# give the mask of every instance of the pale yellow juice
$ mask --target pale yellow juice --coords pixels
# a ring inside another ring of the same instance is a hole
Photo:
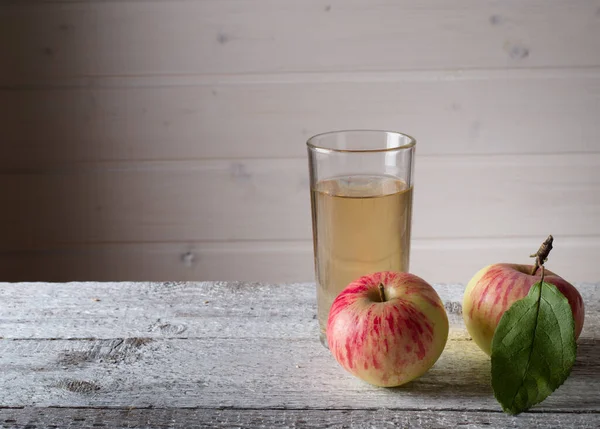
[[[311,202],[313,206],[313,227],[317,292],[318,316],[323,340],[330,307],[336,295],[352,281],[364,275],[380,271],[408,271],[412,204],[412,188],[398,178],[387,176],[345,176],[319,182],[311,192]]]

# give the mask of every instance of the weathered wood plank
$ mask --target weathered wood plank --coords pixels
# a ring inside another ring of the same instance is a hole
[[[0,338],[80,338],[161,337],[176,338],[201,337],[254,339],[259,338],[317,339],[315,284],[288,284],[284,286],[244,282],[167,283],[133,283],[1,284],[0,289],[0,301],[3,305],[0,315]],[[457,315],[462,287],[457,285],[439,288],[448,290],[444,300],[455,303],[454,321],[457,326],[460,322]]]
[[[600,415],[595,413],[576,414],[572,413],[526,413],[514,418],[497,412],[432,411],[417,410],[408,412],[394,409],[362,410],[300,410],[282,409],[278,410],[208,409],[110,409],[45,408],[27,407],[23,409],[0,409],[0,427],[13,428],[20,428],[24,427],[41,429],[75,427],[86,429],[105,427],[119,429],[124,428],[168,429],[221,428],[242,427],[246,428],[263,427],[294,428],[358,428],[391,427],[422,429],[458,427],[472,429],[485,429],[492,428],[515,429],[530,427],[541,429],[570,428],[577,429],[598,428],[600,424]]]
[[[76,166],[11,174],[0,174],[0,189],[4,189],[4,210],[0,211],[0,250],[22,250],[59,245],[89,243],[131,242],[265,240],[311,240],[310,206],[307,161],[303,159],[273,159],[116,163]],[[464,156],[450,157],[420,156],[416,160],[413,229],[415,239],[545,236],[550,233],[558,236],[600,236],[600,207],[597,203],[600,192],[600,152],[586,154],[499,156]]]
[[[0,284],[0,336],[9,339],[129,338],[134,337],[166,338],[273,339],[317,339],[315,285],[310,283],[277,285],[241,282],[215,282],[193,283],[166,282],[162,283],[84,283],[52,284],[42,283]],[[467,339],[461,314],[463,285],[434,285],[447,308],[454,337]],[[579,284],[578,288],[586,305],[586,321],[582,337],[600,338],[600,284]]]
[[[0,160],[0,170],[30,169],[40,166],[79,162],[215,158],[305,157],[305,140],[314,134],[335,129],[377,128],[403,131],[417,137],[419,155],[461,154],[554,153],[598,151],[600,138],[599,112],[600,80],[598,70],[537,70],[524,71],[408,72],[396,74],[362,74],[247,76],[219,76],[212,78],[168,77],[93,79],[46,88],[32,88],[25,90],[0,90],[0,121],[6,153]]]
[[[313,241],[301,241],[186,242],[180,243],[126,243],[70,245],[37,250],[0,252],[0,278],[4,281],[41,281],[64,282],[84,279],[98,281],[143,281],[149,279],[156,281],[237,280],[284,283],[314,281]],[[528,257],[542,239],[511,237],[507,238],[457,239],[414,239],[411,243],[410,271],[433,283],[465,283],[481,268],[493,262],[531,262]],[[549,263],[551,269],[573,282],[589,282],[600,278],[600,268],[593,259],[600,251],[600,237],[571,237],[556,235],[556,245]]]
[[[491,389],[489,358],[471,341],[452,337],[437,364],[420,378],[402,387],[390,389],[379,388],[366,384],[342,370],[317,338],[249,338],[145,339],[136,338],[105,340],[0,340],[0,365],[2,372],[0,383],[0,402],[3,406],[120,407],[157,407],[161,408],[194,407],[215,408],[370,409],[385,408],[431,410],[499,410]],[[596,387],[600,380],[600,339],[583,339],[579,344],[577,361],[570,377],[554,394],[534,409],[553,412],[599,412],[600,392]]]
[[[441,358],[427,374],[404,387],[393,389],[376,388],[358,380],[341,370],[317,338],[312,284],[270,285],[239,283],[132,283],[110,284],[73,283],[69,284],[1,284],[0,343],[0,404],[4,407],[93,407],[222,408],[264,410],[282,409],[300,410],[355,409],[369,411],[388,408],[402,413],[411,410],[498,411],[489,383],[490,361],[466,335],[459,313],[462,287],[458,285],[436,285],[450,313],[451,337]],[[600,394],[596,386],[600,381],[599,286],[579,285],[587,307],[586,325],[580,340],[577,362],[571,376],[563,386],[535,410],[551,412],[599,412]],[[592,424],[597,413],[573,421]],[[495,416],[510,424],[517,422],[499,414]],[[482,425],[493,414],[480,414]],[[248,419],[258,418],[258,413],[246,415]],[[15,410],[1,410],[4,417]],[[533,424],[537,415],[526,417]],[[215,413],[206,415],[219,419]]]
[[[41,77],[107,75],[221,73],[411,69],[599,66],[600,62],[597,41],[600,37],[597,2],[593,0],[570,1],[508,0],[503,2],[470,0],[422,0],[417,5],[409,0],[293,1],[262,0],[256,1],[111,1],[11,2],[3,2],[0,12],[0,56],[11,66],[2,68],[0,79],[5,82],[34,82]]]

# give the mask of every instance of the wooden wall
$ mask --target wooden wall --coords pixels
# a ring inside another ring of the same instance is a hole
[[[493,262],[526,262],[549,232],[557,239],[548,266],[573,281],[598,281],[600,274],[600,2],[596,0],[87,0],[25,0],[0,3],[0,186],[3,196],[0,214],[0,280],[231,280],[304,281],[313,279],[307,164],[304,141],[312,134],[333,129],[378,128],[406,131],[418,139],[411,271],[433,282],[466,282],[480,267]]]

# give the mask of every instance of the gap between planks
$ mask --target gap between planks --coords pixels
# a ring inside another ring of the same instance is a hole
[[[77,77],[39,78],[36,84],[0,84],[0,91],[30,91],[51,89],[56,90],[154,88],[251,85],[272,85],[310,83],[376,83],[461,81],[531,79],[597,79],[600,67],[596,66],[574,66],[570,67],[543,67],[498,69],[490,68],[453,68],[436,70],[426,69],[375,71],[348,71],[292,72],[254,73],[250,72],[240,73],[200,74],[171,73],[89,76]]]
[[[176,410],[226,410],[249,411],[264,411],[268,410],[277,411],[357,411],[363,412],[381,411],[383,408],[373,407],[369,407],[357,409],[342,407],[329,407],[325,408],[313,407],[308,408],[304,407],[271,406],[267,407],[219,406],[191,406],[163,407],[150,405],[148,406],[137,406],[133,407],[121,406],[49,406],[39,407],[40,409],[61,410],[112,410],[116,411],[149,410],[163,411]],[[472,409],[456,407],[450,407],[448,408],[436,408],[434,412],[454,412],[487,413],[504,414],[502,410],[495,408],[484,408]],[[532,409],[526,412],[526,414],[536,414],[540,415],[555,414],[600,414],[600,410],[583,411],[567,410],[558,410],[550,412]],[[385,407],[384,409],[388,411],[398,411],[421,412],[426,410],[413,407]],[[6,406],[0,405],[0,410],[23,410],[35,407],[25,406]]]
[[[116,409],[94,408],[28,408],[5,410],[0,409],[0,421],[11,424],[32,424],[31,428],[49,425],[48,427],[76,426],[87,428],[102,426],[121,427],[169,428],[212,427],[286,427],[303,428],[308,427],[371,427],[384,425],[418,428],[469,426],[470,429],[495,427],[510,428],[520,428],[531,425],[540,428],[569,427],[588,428],[598,427],[598,413],[540,413],[532,412],[524,413],[517,417],[505,415],[496,411],[431,411],[423,410],[399,412],[393,409],[356,410],[344,409],[313,409],[307,410],[267,409],[140,409],[136,408]]]

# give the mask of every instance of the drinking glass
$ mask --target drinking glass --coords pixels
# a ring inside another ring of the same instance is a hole
[[[309,165],[315,272],[317,292],[317,308],[321,342],[327,347],[326,329],[329,310],[334,299],[348,284],[362,276],[381,271],[409,271],[409,264],[413,187],[413,162],[416,142],[412,137],[398,132],[371,130],[350,130],[324,133],[311,137],[307,142]]]

